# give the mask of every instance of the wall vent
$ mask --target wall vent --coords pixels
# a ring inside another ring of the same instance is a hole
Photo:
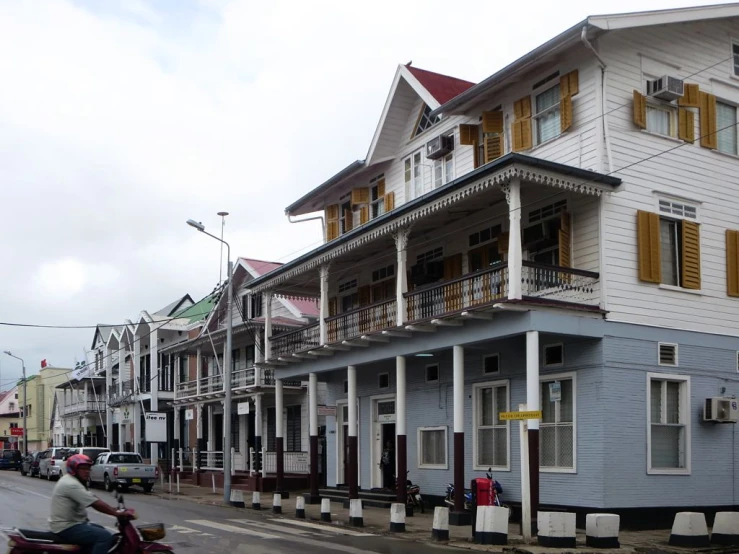
[[[658,348],[659,365],[666,366],[678,366],[678,344],[659,343]]]

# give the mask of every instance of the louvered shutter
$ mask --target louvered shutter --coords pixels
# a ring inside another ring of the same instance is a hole
[[[700,97],[700,145],[706,148],[717,149],[717,126],[716,99],[715,95],[701,92]]]
[[[727,296],[739,297],[739,231],[733,230],[726,230],[726,260],[727,282]]]
[[[571,128],[573,123],[573,116],[572,99],[569,95],[560,98],[560,128],[561,132],[565,132]]]
[[[659,214],[643,211],[637,211],[637,231],[639,279],[646,282],[661,283],[661,253],[660,230]]]
[[[698,84],[689,84],[685,83],[684,86],[684,95],[678,99],[678,105],[684,107],[691,107],[700,108],[700,92]]]
[[[516,120],[527,119],[531,117],[531,96],[527,96],[518,100],[514,104],[514,116]]]
[[[382,178],[377,181],[376,187],[377,185],[377,198],[382,198],[385,194],[385,178]]]
[[[326,224],[326,240],[329,241],[333,240],[339,236],[339,205],[337,204],[327,206],[325,210]]]
[[[362,206],[360,209],[360,225],[362,225],[368,222],[369,220],[369,207],[367,206]]]
[[[329,310],[329,317],[333,317],[333,316],[337,315],[337,311],[338,303],[337,297],[331,297],[329,300],[328,306]]]
[[[560,266],[569,268],[572,267],[571,254],[571,221],[570,214],[566,212],[562,212],[560,215],[559,246],[559,250]]]
[[[642,129],[647,129],[646,104],[646,98],[639,91],[635,90],[633,92],[633,121],[636,126]]]
[[[384,195],[384,206],[385,212],[387,212],[392,211],[395,207],[394,196],[394,192],[390,192]]]
[[[526,150],[532,148],[532,132],[531,119],[523,119],[525,120],[514,121],[512,125],[513,134],[512,149],[515,152]]]
[[[681,284],[683,288],[692,289],[701,289],[701,284],[700,242],[700,228],[698,224],[688,221],[682,221],[682,267]]]
[[[504,254],[508,252],[509,246],[509,232],[503,232],[498,237],[498,250],[499,254]]]
[[[478,126],[470,124],[459,124],[460,145],[473,145],[477,143],[478,135]]]
[[[579,93],[579,83],[578,70],[574,70],[560,77],[560,93],[561,97],[574,96]]]
[[[497,135],[495,136],[489,135],[484,137],[484,163],[488,163],[502,156],[503,154],[503,139],[502,135]]]
[[[694,113],[688,109],[684,108],[678,108],[678,137],[682,140],[692,143],[695,139],[695,132]]]
[[[482,133],[503,133],[503,111],[487,111],[482,113]]]
[[[369,202],[369,187],[360,187],[358,188],[354,188],[351,193],[351,202],[352,206]]]
[[[350,210],[344,210],[344,216],[343,214],[344,224],[344,228],[345,232],[352,230],[353,226],[353,212]]]
[[[458,253],[448,257],[444,258],[444,280],[451,280],[462,276],[462,254]]]

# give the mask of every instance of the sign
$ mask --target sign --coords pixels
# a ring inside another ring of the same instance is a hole
[[[23,436],[23,428],[15,427],[11,428],[10,429],[10,436]]]
[[[499,412],[499,419],[504,420],[518,420],[537,419],[541,419],[543,413],[539,410],[540,411],[530,411],[508,412]]]
[[[186,409],[185,412],[185,420],[193,420],[194,418],[194,410],[192,409]]]
[[[242,402],[237,404],[237,414],[240,415],[248,415],[250,412],[250,404],[247,400],[247,402]]]
[[[151,412],[145,413],[145,426],[146,442],[167,442],[167,413]]]
[[[550,399],[551,402],[561,401],[561,382],[557,381],[549,383],[549,387]]]
[[[317,416],[325,416],[336,417],[336,406],[318,405],[318,411]]]
[[[120,422],[121,417],[120,408],[114,408],[112,411],[112,423],[115,424],[119,424]]]
[[[129,407],[125,407],[120,409],[121,417],[120,424],[133,424],[133,410]]]

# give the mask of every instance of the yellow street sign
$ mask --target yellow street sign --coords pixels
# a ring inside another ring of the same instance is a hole
[[[543,413],[539,410],[540,411],[530,411],[508,412],[500,412],[498,417],[502,420],[518,420],[537,419],[541,419]]]

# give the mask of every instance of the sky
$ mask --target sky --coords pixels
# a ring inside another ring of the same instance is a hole
[[[184,224],[189,218],[202,222],[211,233],[220,234],[219,211],[228,211],[224,234],[235,255],[284,262],[321,244],[321,222],[289,223],[283,208],[355,160],[365,157],[398,64],[403,63],[477,82],[590,15],[721,3],[673,0],[529,1],[522,20],[521,4],[476,0],[378,0],[363,4],[344,0],[287,1],[169,0],[0,0],[0,204],[3,234],[0,243],[0,322],[70,326],[135,320],[142,310],[155,311],[186,293],[198,301],[219,282],[220,244]],[[29,375],[37,372],[42,358],[59,367],[73,367],[92,343],[94,329],[37,329],[0,326],[0,348],[24,358]],[[0,354],[0,390],[21,375],[20,362]]]

